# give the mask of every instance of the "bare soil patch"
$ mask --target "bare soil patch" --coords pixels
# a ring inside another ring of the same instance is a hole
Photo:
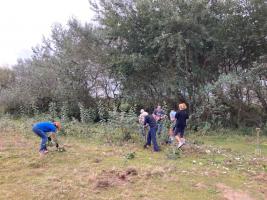
[[[217,183],[219,184],[216,184],[217,191],[218,189],[222,194],[225,199],[226,200],[254,200],[250,195],[243,191],[237,190],[232,189],[231,187],[227,186],[222,183]]]
[[[110,187],[118,186],[122,186],[130,182],[131,182],[133,177],[138,175],[137,169],[129,167],[125,171],[119,170],[108,170],[110,171],[102,170],[102,172],[98,175],[93,176],[95,177],[90,177],[89,181],[93,182],[94,188],[95,189],[106,189]]]
[[[196,188],[197,189],[201,189],[199,190],[203,189],[207,189],[208,187],[208,186],[201,182],[198,183],[192,186]]]

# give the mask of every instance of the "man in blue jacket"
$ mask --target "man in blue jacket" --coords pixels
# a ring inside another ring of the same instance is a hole
[[[46,122],[39,122],[33,125],[33,129],[32,127],[33,132],[41,138],[40,151],[39,149],[40,155],[44,155],[44,154],[48,153],[48,151],[46,146],[47,140],[48,142],[48,137],[47,133],[51,133],[51,138],[56,142],[57,148],[58,146],[57,139],[55,134],[57,130],[60,130],[61,128],[61,124],[58,122],[44,121]]]
[[[147,137],[147,141],[145,145],[144,144],[144,148],[147,148],[147,146],[151,146],[151,140],[152,140],[154,151],[157,152],[160,150],[158,145],[157,142],[156,135],[157,127],[157,123],[153,116],[151,115],[147,115],[146,117],[145,115],[144,125],[147,126],[149,125],[149,129],[150,127]]]

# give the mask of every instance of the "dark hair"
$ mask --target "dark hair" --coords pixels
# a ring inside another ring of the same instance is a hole
[[[148,113],[149,114],[151,115],[154,111],[154,110],[153,106],[149,106],[149,107],[145,109]]]

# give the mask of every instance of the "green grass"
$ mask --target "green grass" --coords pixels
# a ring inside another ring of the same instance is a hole
[[[205,136],[201,138],[202,142],[203,140],[205,144],[215,145],[220,147],[232,149],[234,151],[241,152],[239,153],[254,154],[255,152],[256,147],[257,149],[257,144],[256,137],[254,136],[246,136],[230,135],[232,136],[226,135],[222,135],[220,136]],[[261,137],[260,140],[260,144],[259,146],[261,150],[264,155],[267,155],[267,138],[265,137]]]
[[[109,145],[92,139],[69,137],[61,137],[63,141],[71,146],[67,148],[67,152],[58,152],[51,148],[49,153],[45,158],[40,158],[38,152],[39,138],[28,130],[24,131],[17,123],[17,125],[0,133],[0,199],[101,199],[125,199],[174,200],[181,199],[185,200],[198,199],[224,199],[224,192],[215,185],[221,183],[231,188],[235,191],[247,193],[253,199],[265,200],[267,196],[266,185],[267,172],[263,165],[267,158],[267,145],[262,145],[267,141],[267,137],[262,137],[261,156],[256,156],[254,138],[246,136],[209,136],[197,137],[191,134],[188,141],[200,140],[199,145],[203,151],[209,150],[211,152],[205,153],[181,151],[181,157],[175,160],[168,159],[166,155],[169,150],[170,146],[162,146],[163,151],[154,154],[150,149],[144,150],[140,144]],[[125,174],[129,168],[133,168],[137,171],[137,175],[127,175],[125,180],[120,179],[121,174]],[[135,151],[135,157],[127,160],[126,155]],[[105,187],[100,186],[102,182],[107,183]],[[255,179],[261,174],[262,178]]]

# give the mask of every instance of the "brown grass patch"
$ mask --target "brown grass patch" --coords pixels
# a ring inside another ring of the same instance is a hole
[[[246,193],[246,192],[238,190],[235,190],[226,185],[222,183],[218,183],[217,185],[216,183],[216,188],[221,192],[222,192],[223,197],[227,200],[253,200],[253,198]]]
[[[137,170],[134,168],[130,167],[125,170],[126,171],[119,170],[115,170],[115,169],[107,171],[106,170],[102,170],[102,171],[99,175],[95,175],[90,177],[89,180],[90,181],[94,183],[94,189],[106,189],[110,187],[118,186],[122,186],[132,181],[131,179],[135,176],[139,175],[138,174]]]

